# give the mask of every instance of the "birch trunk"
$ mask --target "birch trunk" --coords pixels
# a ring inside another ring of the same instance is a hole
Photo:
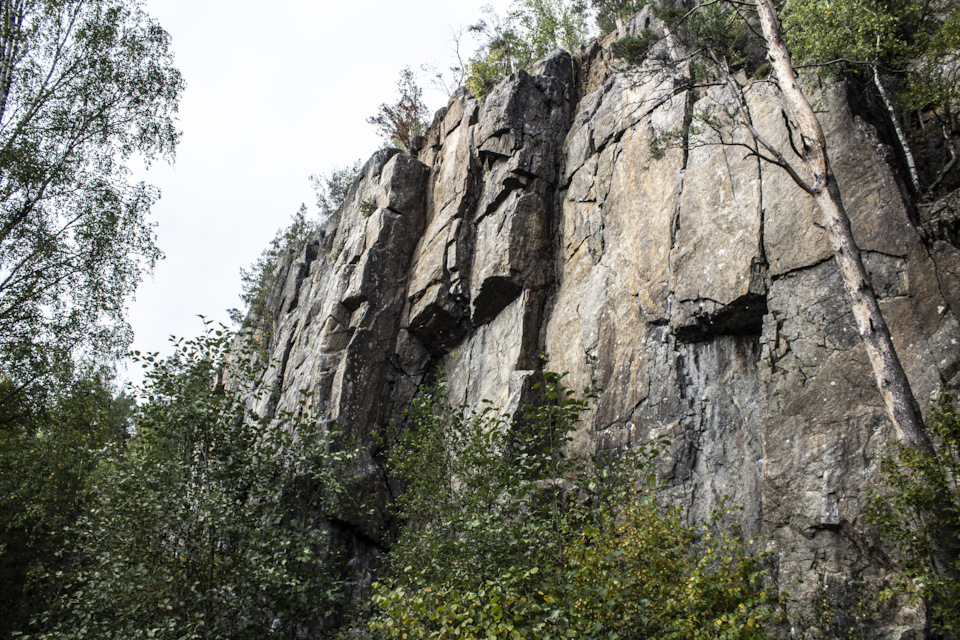
[[[872,65],[873,81],[879,93],[896,134],[907,165],[909,175],[915,194],[920,194],[920,183],[915,160],[906,135],[901,118],[880,78],[879,71],[877,65]]]
[[[778,17],[771,0],[756,0],[760,22],[770,61],[785,104],[800,135],[802,164],[806,169],[806,185],[800,185],[811,194],[821,212],[845,289],[850,299],[852,310],[888,414],[904,443],[932,452],[932,446],[925,430],[920,409],[899,359],[854,238],[835,178],[830,168],[825,139],[822,129],[809,102],[800,87],[781,33]]]
[[[23,0],[1,0],[0,5],[0,123],[5,113],[13,78],[13,71],[19,54],[21,33],[24,16]]]

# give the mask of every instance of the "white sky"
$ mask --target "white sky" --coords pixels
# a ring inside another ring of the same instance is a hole
[[[136,334],[134,349],[167,353],[170,334],[188,338],[202,331],[197,314],[228,324],[226,309],[241,306],[239,268],[249,266],[303,202],[312,207],[314,198],[307,176],[366,159],[382,144],[373,126],[365,123],[382,102],[396,101],[398,73],[407,65],[416,71],[425,63],[446,70],[454,61],[452,30],[478,21],[486,3],[503,13],[509,0],[422,0],[347,2],[292,0],[146,0],[146,9],[172,36],[176,62],[188,85],[180,103],[179,124],[184,134],[173,167],[160,163],[151,168],[146,179],[160,188],[163,196],[153,209],[159,244],[166,256],[140,286],[128,314]],[[434,91],[424,94],[431,112],[447,104],[444,93]],[[420,83],[426,91],[429,80],[424,73]],[[138,371],[128,372],[136,380]]]

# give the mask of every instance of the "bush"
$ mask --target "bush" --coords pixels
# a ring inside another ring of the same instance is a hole
[[[465,408],[449,409],[443,386],[425,391],[409,409],[409,429],[394,439],[387,468],[407,487],[398,500],[398,515],[408,524],[387,556],[385,577],[374,586],[372,630],[386,638],[622,638],[763,638],[762,626],[774,618],[778,594],[762,587],[761,561],[738,536],[735,528],[721,526],[721,513],[701,527],[686,527],[681,509],[660,506],[650,465],[658,450],[648,446],[615,462],[565,455],[569,435],[587,405],[562,387],[560,375],[547,374],[542,386],[545,402],[527,407],[524,421],[515,425],[489,409],[472,413]]]
[[[27,629],[30,618],[45,610],[61,586],[56,572],[70,568],[71,557],[56,555],[71,540],[68,530],[84,512],[83,487],[97,467],[104,447],[124,440],[133,401],[126,395],[115,396],[108,372],[70,371],[63,380],[46,380],[44,385],[21,389],[8,379],[0,380],[0,396],[7,400],[0,405],[0,638],[7,638],[12,631]]]
[[[130,444],[110,447],[86,489],[87,512],[74,527],[72,552],[77,564],[66,578],[64,594],[39,622],[43,630],[36,638],[261,638],[268,635],[290,639],[316,633],[333,623],[344,594],[340,560],[323,524],[326,513],[346,506],[340,479],[353,453],[332,451],[327,445],[336,434],[320,433],[308,410],[308,393],[297,416],[287,412],[269,421],[248,410],[253,378],[251,356],[230,351],[235,339],[229,331],[211,329],[198,339],[177,341],[174,355],[164,361],[151,354],[139,356],[147,372]],[[229,389],[222,382],[224,374],[231,378]]]
[[[321,223],[334,214],[341,208],[351,187],[359,175],[362,163],[358,160],[351,165],[332,169],[328,174],[320,175],[311,175],[309,179],[316,195],[316,206],[321,218]]]
[[[881,597],[890,598],[900,594],[926,601],[933,630],[948,637],[960,637],[960,610],[956,606],[960,599],[960,563],[957,533],[960,529],[960,416],[949,394],[943,394],[926,420],[936,450],[932,455],[917,447],[895,446],[882,460],[881,467],[884,490],[871,494],[865,516],[875,526],[883,539],[892,546],[898,556],[900,573]]]
[[[486,95],[503,79],[512,73],[526,68],[558,48],[573,51],[585,43],[589,35],[587,6],[579,0],[516,0],[507,16],[501,19],[490,6],[484,8],[486,18],[469,27],[469,31],[480,39],[480,46],[476,54],[468,61],[466,86],[477,98]]]
[[[414,151],[414,139],[418,136],[422,136],[426,131],[427,124],[425,120],[428,110],[422,99],[422,89],[416,84],[413,73],[408,66],[401,73],[397,84],[399,95],[398,101],[392,105],[381,103],[377,115],[368,118],[367,122],[376,126],[379,133],[388,147],[397,147],[407,153]]]

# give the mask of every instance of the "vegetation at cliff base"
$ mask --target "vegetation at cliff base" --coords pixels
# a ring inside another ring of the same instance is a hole
[[[129,441],[106,445],[83,488],[84,512],[68,529],[69,543],[59,550],[70,557],[65,570],[47,578],[57,582],[57,598],[33,621],[31,638],[246,638],[315,636],[331,625],[344,598],[341,560],[323,523],[331,511],[350,508],[341,482],[355,453],[329,447],[337,433],[318,431],[318,422],[306,409],[310,394],[303,394],[301,411],[266,419],[250,409],[261,393],[254,390],[256,359],[250,349],[238,349],[231,331],[210,327],[200,338],[176,341],[173,355],[162,360],[153,353],[137,356],[147,372]]]
[[[874,525],[896,560],[899,571],[890,588],[881,595],[888,599],[899,594],[907,594],[915,601],[922,600],[930,610],[932,629],[947,638],[960,637],[960,560],[957,553],[960,542],[960,416],[951,394],[942,394],[927,418],[926,423],[931,432],[935,449],[933,453],[901,445],[894,446],[882,460],[883,486],[871,494],[865,517]]]
[[[57,551],[70,547],[70,529],[87,508],[82,489],[100,464],[103,447],[122,443],[127,434],[132,401],[115,387],[113,365],[131,344],[132,332],[126,318],[126,305],[142,277],[161,256],[149,215],[158,190],[131,177],[133,165],[172,158],[180,136],[174,119],[185,83],[173,63],[169,35],[133,0],[10,0],[0,3],[0,637],[28,627],[30,618],[47,608],[57,595],[57,573],[71,571],[73,558]]]
[[[450,409],[443,386],[423,391],[409,410],[409,426],[391,444],[388,468],[406,488],[397,501],[398,515],[406,524],[387,556],[385,574],[374,587],[372,628],[375,637],[398,638],[766,638],[764,628],[779,616],[777,590],[764,584],[763,555],[755,552],[721,511],[703,525],[688,525],[681,508],[660,505],[650,464],[659,451],[653,446],[639,448],[616,461],[568,455],[569,435],[588,405],[562,386],[560,376],[544,374],[542,403],[526,406],[524,418],[514,425],[491,409],[472,412],[466,407]]]
[[[0,406],[0,637],[28,628],[30,617],[45,609],[55,599],[59,583],[52,576],[71,569],[74,558],[63,550],[70,548],[73,538],[70,529],[85,511],[84,488],[102,460],[104,447],[124,441],[130,424],[132,398],[118,393],[108,373],[79,369],[68,376],[61,371],[62,385],[31,386],[29,392],[16,393]],[[13,381],[6,379],[0,382],[0,394],[12,392]]]
[[[756,639],[780,632],[785,598],[766,569],[776,561],[737,528],[737,507],[723,502],[704,521],[662,500],[664,486],[652,471],[662,441],[608,456],[577,456],[571,443],[593,396],[565,389],[562,375],[543,373],[532,402],[511,418],[486,405],[451,407],[445,384],[419,390],[401,424],[364,424],[364,458],[348,435],[326,421],[311,389],[269,388],[263,381],[283,286],[337,217],[349,195],[362,222],[377,205],[354,190],[360,163],[313,177],[317,212],[303,205],[249,269],[241,271],[245,312],[232,311],[240,333],[206,322],[201,337],[175,340],[171,357],[134,353],[146,380],[132,395],[116,388],[114,368],[132,342],[125,307],[141,279],[161,256],[149,214],[159,192],[131,178],[132,161],[172,160],[180,135],[174,120],[184,82],[173,63],[169,35],[144,13],[140,0],[5,0],[0,3],[0,639],[380,638],[693,638]],[[914,170],[912,195],[928,198],[957,160],[959,12],[954,2],[899,0],[788,0],[778,6],[789,29],[782,35],[772,1],[664,3],[652,10],[653,27],[619,39],[612,52],[638,69],[672,73],[667,91],[730,92],[716,111],[697,113],[706,144],[738,144],[746,154],[782,168],[811,196],[838,197],[815,115],[783,109],[784,139],[771,145],[753,127],[745,86],[780,81],[784,105],[807,101],[783,98],[796,75],[761,60],[789,47],[816,74],[874,87],[910,164],[909,117],[936,124],[950,160],[924,184]],[[946,394],[924,424],[881,462],[882,483],[865,514],[882,540],[894,577],[883,597],[923,601],[935,634],[959,636],[960,417]],[[457,71],[466,89],[482,100],[501,80],[559,48],[576,50],[600,29],[624,31],[624,21],[647,0],[516,0],[504,17],[489,11],[469,29],[481,46]],[[310,385],[332,372],[356,385],[365,367],[389,367],[398,397],[413,391],[436,352],[409,370],[388,336],[381,361],[336,361],[339,345],[367,340],[377,304],[346,304],[325,318],[316,304],[307,320],[340,325],[336,341],[302,340],[326,359]],[[370,118],[386,144],[416,154],[428,127],[422,93],[408,67],[400,74],[396,97]],[[452,253],[470,245],[470,206],[499,207],[479,178],[499,158],[471,157]],[[355,495],[360,463],[382,485],[372,534],[355,525],[374,510]],[[342,539],[361,539],[370,556],[348,555]],[[664,155],[659,131],[649,143],[655,162]],[[514,188],[525,177],[513,170],[498,186]],[[693,127],[685,126],[675,140],[690,146]],[[745,127],[754,137],[733,139],[732,127]],[[335,261],[345,246],[326,237]],[[410,319],[378,318],[399,328]]]

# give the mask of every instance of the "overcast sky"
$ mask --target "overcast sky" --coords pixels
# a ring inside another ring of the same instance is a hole
[[[417,72],[424,63],[447,69],[454,61],[452,31],[480,19],[482,6],[489,3],[502,12],[509,0],[306,1],[300,0],[145,0],[146,9],[172,36],[176,62],[188,85],[180,103],[179,124],[183,132],[174,167],[156,164],[146,178],[161,189],[163,197],[153,210],[160,247],[167,256],[141,284],[128,314],[136,334],[134,349],[167,352],[168,335],[191,337],[202,331],[198,313],[228,324],[226,309],[240,306],[240,268],[249,266],[302,203],[314,204],[308,176],[367,159],[381,144],[373,126],[366,123],[381,103],[395,100],[400,71],[408,65]],[[435,90],[425,95],[431,111],[446,105],[445,94]]]

